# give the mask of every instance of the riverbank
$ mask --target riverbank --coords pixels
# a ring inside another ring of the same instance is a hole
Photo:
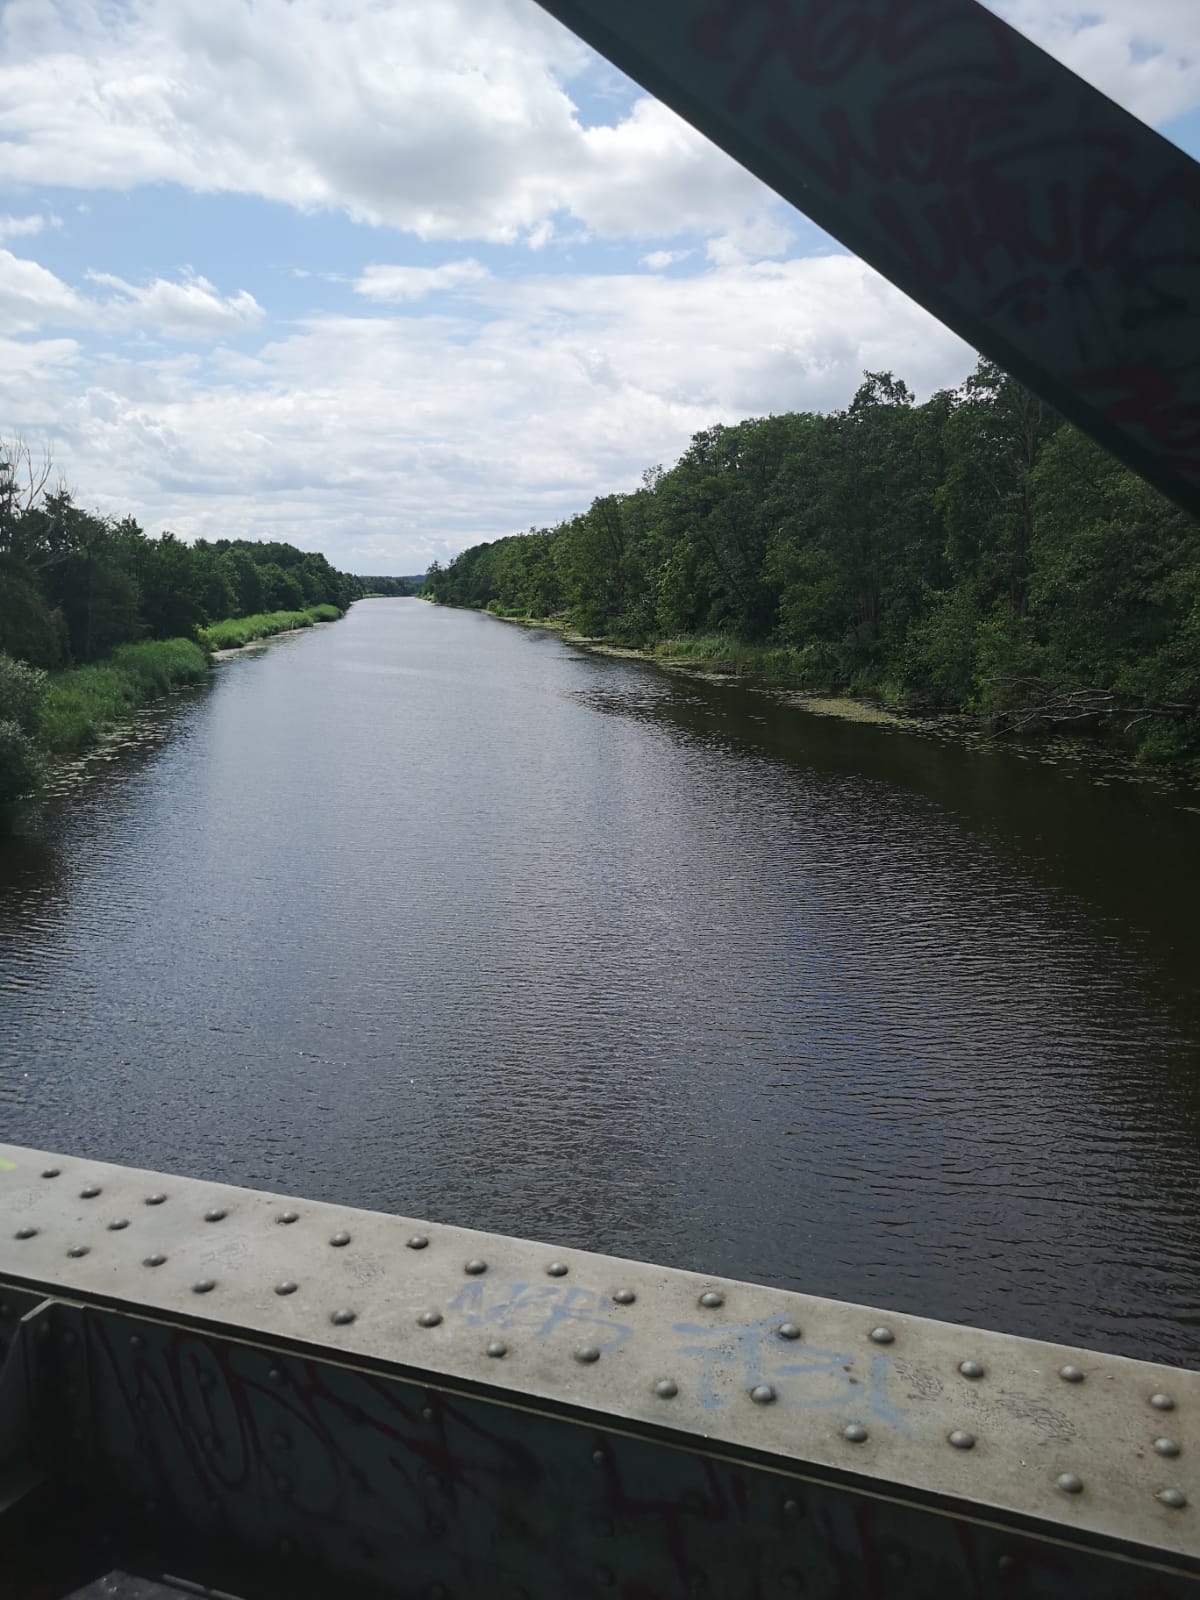
[[[216,622],[198,630],[201,643],[213,653],[237,650],[254,641],[311,627],[318,623],[336,621],[345,613],[333,604],[319,604],[298,610],[289,610],[255,614]]]
[[[222,621],[198,630],[198,639],[145,640],[121,645],[110,655],[94,663],[50,673],[0,654],[0,833],[9,831],[23,806],[44,791],[51,769],[101,743],[131,719],[137,711],[177,690],[204,682],[215,660],[249,643],[339,619],[345,612],[330,603],[299,610],[264,613]]]
[[[1153,765],[1101,738],[1067,734],[1051,729],[1023,728],[1019,733],[998,729],[984,719],[963,713],[938,713],[833,690],[822,692],[797,686],[794,666],[789,670],[794,652],[781,648],[748,644],[725,635],[676,636],[639,648],[576,632],[563,617],[507,616],[489,609],[485,614],[519,627],[555,631],[567,643],[594,654],[652,663],[670,671],[716,683],[733,684],[814,715],[910,732],[945,743],[1007,751],[1020,760],[1035,760],[1050,766],[1080,764],[1094,772],[1093,782],[1102,787],[1112,781],[1127,781],[1194,797],[1197,785],[1178,769]]]
[[[208,655],[195,641],[181,638],[121,645],[107,660],[50,675],[41,707],[37,739],[49,757],[75,753],[97,742],[107,729],[127,719],[132,711],[176,689],[203,681],[209,669]]]

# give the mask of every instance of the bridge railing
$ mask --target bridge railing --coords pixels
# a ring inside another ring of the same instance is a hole
[[[0,1560],[48,1597],[105,1566],[184,1576],[243,1594],[490,1596],[760,1597],[1088,1596],[1090,1600],[1200,1596],[1200,1374],[621,1259],[9,1146],[0,1146],[0,1329],[7,1355],[0,1376]]]

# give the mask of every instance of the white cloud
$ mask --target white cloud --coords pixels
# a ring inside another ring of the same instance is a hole
[[[172,181],[197,191],[254,194],[306,209],[342,209],[356,219],[395,226],[426,239],[546,243],[555,217],[568,214],[595,235],[664,235],[686,228],[720,228],[768,203],[763,187],[664,108],[645,97],[613,106],[610,125],[585,126],[564,85],[590,58],[576,40],[528,0],[435,0],[423,5],[371,5],[359,0],[147,0],[124,8],[102,0],[37,1],[0,8],[0,124],[8,178],[15,183],[120,189]]]
[[[416,301],[430,294],[481,283],[489,278],[489,270],[473,258],[448,262],[433,268],[397,265],[369,265],[354,285],[358,293],[372,300],[394,303]]]
[[[640,264],[655,272],[660,272],[693,256],[695,252],[690,249],[680,249],[674,250],[664,249],[650,252],[640,258]]]
[[[264,311],[246,290],[225,298],[202,276],[190,274],[178,283],[158,278],[146,285],[135,286],[118,277],[93,271],[86,274],[91,282],[114,291],[113,297],[96,308],[103,327],[149,326],[166,337],[189,340],[232,337],[260,325]]]
[[[674,459],[697,429],[754,414],[841,405],[851,398],[864,368],[893,368],[921,392],[962,379],[972,362],[963,346],[862,264],[841,255],[814,259],[714,266],[693,277],[546,273],[523,280],[492,278],[474,287],[469,318],[432,308],[360,315],[322,315],[246,354],[151,364],[112,359],[57,380],[43,374],[32,402],[19,376],[0,377],[0,412],[33,439],[50,438],[59,462],[86,501],[191,535],[281,536],[327,551],[342,566],[416,569],[465,545],[569,514],[603,491],[634,486],[646,464]]]
[[[15,333],[34,332],[46,326],[78,323],[83,318],[85,302],[54,274],[34,261],[18,257],[0,247],[0,332]]]
[[[1057,0],[984,0],[985,4],[1087,80],[1148,123],[1157,126],[1200,106],[1200,19],[1195,0]]]
[[[18,217],[10,215],[0,216],[0,239],[33,236],[40,234],[46,227],[61,228],[62,220],[57,215],[32,214]]]
[[[87,280],[111,292],[105,299],[83,295],[38,263],[0,248],[0,333],[34,333],[46,328],[79,326],[108,331],[143,329],[174,339],[207,340],[234,336],[258,325],[264,313],[246,290],[224,298],[205,278],[190,274],[178,283],[159,278],[141,287],[109,274],[88,272]]]

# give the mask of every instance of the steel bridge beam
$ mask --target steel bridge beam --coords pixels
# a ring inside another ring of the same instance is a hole
[[[946,324],[1187,509],[1200,514],[1200,166],[972,0],[539,0],[550,12]]]
[[[0,1561],[36,1525],[45,1559],[183,1576],[244,1594],[565,1597],[619,1594],[630,1600],[706,1595],[734,1600],[793,1593],[825,1600],[1016,1600],[1199,1600],[1200,1584],[1200,1374],[599,1255],[0,1145],[0,1329],[8,1354],[0,1373],[0,1485]]]

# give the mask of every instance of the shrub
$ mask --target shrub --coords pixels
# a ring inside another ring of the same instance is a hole
[[[0,722],[10,723],[26,735],[33,735],[38,729],[41,709],[48,683],[47,673],[0,652]]]
[[[237,649],[254,640],[273,636],[279,633],[312,626],[316,623],[338,620],[342,613],[338,608],[330,604],[319,604],[304,609],[262,613],[219,621],[199,630],[199,636],[203,645],[210,650]]]
[[[78,750],[95,742],[106,727],[125,718],[132,709],[181,685],[202,681],[208,670],[206,654],[195,642],[184,639],[143,642],[122,646],[105,662],[60,673],[51,677],[41,713],[41,741],[52,751]]]
[[[7,821],[7,809],[11,804],[27,797],[35,791],[41,779],[43,765],[41,755],[32,736],[13,720],[0,720],[0,827]]]

